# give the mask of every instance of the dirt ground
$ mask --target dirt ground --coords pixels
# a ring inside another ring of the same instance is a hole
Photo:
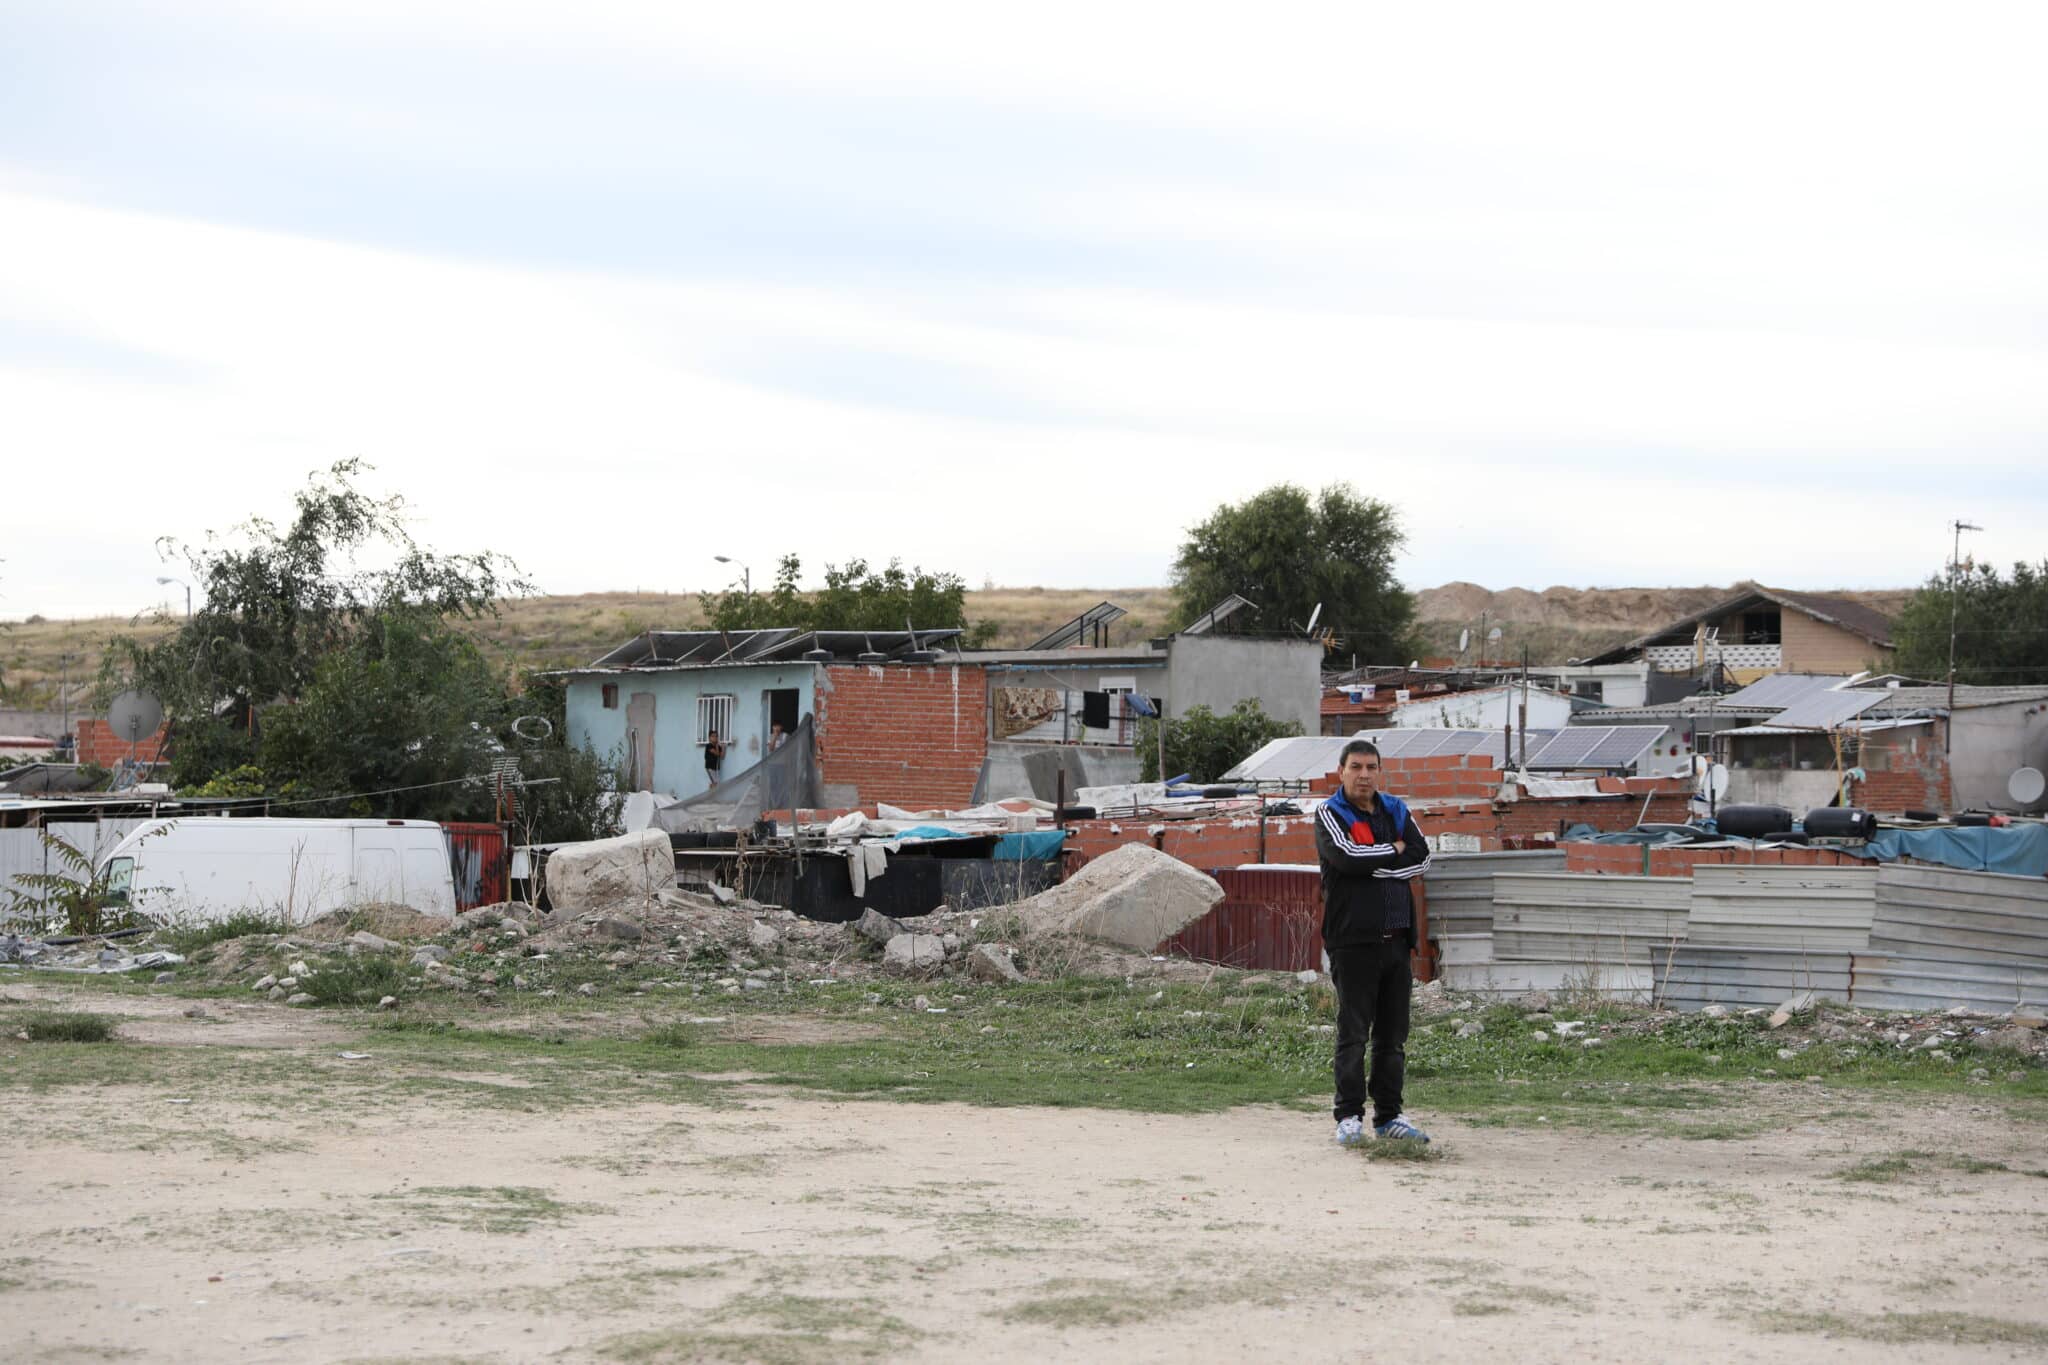
[[[1415,1115],[1436,1130],[1441,1161],[1379,1161],[1332,1145],[1325,1116],[1272,1107],[1198,1116],[800,1099],[743,1086],[727,1107],[645,1104],[532,1115],[409,1095],[352,1109],[274,1104],[231,1088],[112,1085],[41,1092],[0,1086],[0,1306],[9,1361],[678,1360],[1239,1359],[1806,1360],[2038,1358],[2048,1349],[2048,1135],[1960,1097],[1891,1110],[1872,1100],[1825,1112],[1787,1091],[1728,1090],[1731,1104],[1779,1106],[1764,1137],[1737,1141],[1463,1125],[1431,1116],[1426,1085],[1412,1087]],[[380,1066],[376,1041],[279,1009],[238,1010],[233,1025],[186,1017],[161,1001],[123,1033],[155,1042],[296,1048],[306,1068]]]

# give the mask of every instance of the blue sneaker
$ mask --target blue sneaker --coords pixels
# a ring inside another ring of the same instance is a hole
[[[1375,1126],[1374,1131],[1377,1138],[1382,1139],[1417,1141],[1427,1144],[1430,1140],[1427,1134],[1408,1121],[1405,1115],[1399,1115],[1386,1123]]]
[[[1337,1121],[1335,1139],[1338,1144],[1344,1146],[1354,1146],[1362,1144],[1365,1139],[1365,1127],[1362,1118],[1354,1116]]]

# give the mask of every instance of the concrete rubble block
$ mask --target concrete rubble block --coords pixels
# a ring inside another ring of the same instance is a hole
[[[1164,853],[1143,844],[1127,844],[1091,862],[1070,880],[1019,904],[1016,909],[1030,932],[1076,934],[1147,953],[1208,913],[1225,895],[1217,881]]]
[[[937,969],[943,965],[945,958],[943,942],[939,936],[913,933],[902,933],[889,940],[884,951],[884,969],[904,975],[919,974]]]
[[[780,935],[774,927],[757,921],[748,926],[748,941],[751,948],[762,951],[770,951],[776,948],[781,940]]]
[[[287,1005],[294,1006],[301,1006],[314,1003],[315,997],[308,993],[301,992],[290,995],[286,1001]]]
[[[565,845],[550,853],[544,874],[549,897],[557,912],[577,913],[650,903],[662,890],[674,889],[675,877],[674,854],[666,831],[651,829],[608,839]]]
[[[394,941],[380,936],[367,930],[361,930],[350,935],[347,942],[357,948],[369,951],[381,952],[398,950],[400,945]]]
[[[413,966],[423,968],[444,962],[449,958],[450,952],[446,947],[436,944],[428,944],[415,949],[410,960]]]
[[[976,946],[967,956],[966,965],[969,976],[977,980],[993,983],[1022,982],[1025,978],[1016,967],[1009,951],[999,945],[984,944]]]
[[[719,883],[709,883],[709,891],[714,900],[723,906],[730,906],[737,903],[738,897],[734,890]]]
[[[908,932],[900,922],[871,908],[866,908],[853,926],[856,932],[878,945],[885,945],[897,936]]]
[[[616,917],[607,917],[599,920],[591,927],[594,936],[626,942],[637,941],[644,937],[645,932],[642,926],[635,921]]]

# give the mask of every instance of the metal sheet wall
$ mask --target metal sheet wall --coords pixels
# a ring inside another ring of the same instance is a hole
[[[0,906],[11,903],[14,891],[25,890],[15,879],[24,874],[67,873],[71,870],[61,857],[51,854],[42,840],[45,832],[87,855],[95,864],[130,832],[148,822],[141,818],[117,818],[101,820],[52,822],[42,827],[22,827],[0,830]]]
[[[1659,963],[1659,1002],[1672,1009],[1695,1010],[1710,1004],[1772,1007],[1809,990],[1818,998],[1848,1000],[1852,993],[1852,955],[1845,952],[1817,952],[1786,948],[1681,944]]]
[[[2048,879],[1914,866],[1884,865],[1878,873],[1875,915],[1869,945],[1872,952],[1942,961],[1999,964],[2026,962],[2048,964]]]
[[[1830,952],[1858,952],[1868,948],[1876,905],[1878,869],[1874,868],[1736,865],[1702,865],[1694,869],[1687,936],[1691,944],[1803,949]]]
[[[1320,971],[1322,964],[1322,893],[1318,870],[1262,867],[1213,871],[1226,896],[1206,915],[1160,946],[1161,952],[1248,970]],[[1434,971],[1434,958],[1419,954],[1410,960],[1417,980],[1430,981]]]
[[[1502,873],[1495,876],[1493,946],[1496,961],[1650,964],[1672,944],[1685,938],[1691,891],[1689,879],[1628,877],[1559,873]]]
[[[508,897],[509,841],[506,826],[490,823],[444,823],[456,895],[457,912],[504,902]]]
[[[1564,872],[1567,857],[1563,851],[1514,851],[1471,854],[1436,854],[1426,875],[1431,937],[1440,939],[1446,935],[1490,932],[1493,926],[1493,903],[1496,874],[1520,872]]]

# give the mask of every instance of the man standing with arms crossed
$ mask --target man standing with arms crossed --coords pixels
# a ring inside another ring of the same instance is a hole
[[[1416,941],[1416,923],[1409,881],[1429,868],[1429,847],[1404,802],[1380,791],[1381,759],[1377,747],[1362,738],[1344,746],[1339,791],[1326,800],[1317,816],[1316,831],[1324,901],[1322,932],[1337,1000],[1334,1068],[1336,1140],[1346,1146],[1364,1141],[1364,1106],[1370,1095],[1374,1133],[1381,1139],[1430,1140],[1401,1113],[1406,1043],[1409,1031],[1412,983],[1410,956]],[[1369,1039],[1371,1056],[1369,1080],[1363,1062]]]

